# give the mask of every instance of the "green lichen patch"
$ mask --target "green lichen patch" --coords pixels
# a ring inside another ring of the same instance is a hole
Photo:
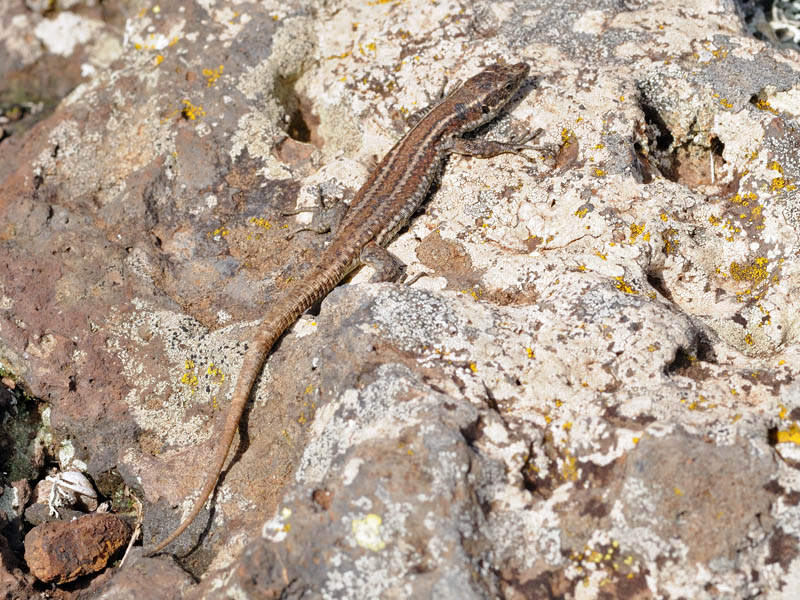
[[[33,479],[37,477],[43,464],[47,439],[45,421],[41,405],[36,400],[25,395],[20,385],[11,389],[5,386],[0,386],[0,467],[4,484],[23,479]],[[14,381],[6,372],[2,377]]]

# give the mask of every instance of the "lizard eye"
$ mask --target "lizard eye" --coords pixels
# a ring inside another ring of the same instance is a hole
[[[513,88],[514,87],[512,83],[509,82],[504,86],[506,91],[511,91]]]

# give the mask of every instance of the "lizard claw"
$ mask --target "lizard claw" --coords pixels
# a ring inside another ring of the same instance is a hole
[[[406,275],[401,282],[405,286],[409,287],[415,283],[423,277],[427,277],[431,275],[430,273],[423,271],[415,274],[411,276]]]
[[[538,128],[529,132],[521,138],[517,139],[513,139],[511,142],[515,144],[519,144],[521,145],[526,144],[531,141],[538,137],[545,131],[541,128]]]

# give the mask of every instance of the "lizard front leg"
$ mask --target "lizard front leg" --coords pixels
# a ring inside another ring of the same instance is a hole
[[[525,157],[521,150],[543,150],[542,147],[528,145],[527,143],[537,137],[542,133],[543,129],[538,129],[517,140],[511,140],[506,142],[481,139],[468,139],[457,137],[451,138],[446,141],[442,148],[447,152],[482,158],[490,158],[505,153],[510,153]]]

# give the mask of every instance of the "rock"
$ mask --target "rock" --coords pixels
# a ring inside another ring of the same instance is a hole
[[[24,504],[19,501],[24,500],[25,490],[25,486],[18,481],[8,487],[0,487],[0,533],[11,552],[17,553],[21,552],[24,535],[24,526],[22,521],[23,509]]]
[[[502,117],[475,135],[506,138],[540,128],[543,151],[483,160],[452,156],[430,201],[390,247],[414,273],[430,273],[410,287],[370,284],[365,268],[283,335],[254,390],[235,447],[211,504],[169,549],[200,582],[183,596],[351,595],[394,597],[766,598],[788,600],[800,579],[800,320],[800,240],[798,64],[793,54],[755,38],[729,0],[682,0],[678,4],[517,0],[503,3],[423,2],[252,3],[163,0],[111,27],[96,18],[111,5],[85,2],[47,17],[15,0],[0,9],[0,75],[66,63],[58,91],[83,83],[27,131],[10,119],[0,152],[0,375],[50,405],[53,448],[69,445],[92,481],[113,470],[143,499],[143,543],[154,544],[177,525],[199,490],[246,346],[267,309],[281,299],[288,281],[302,278],[329,238],[304,232],[287,241],[288,210],[312,204],[322,189],[327,201],[349,201],[374,164],[408,128],[404,118],[435,98],[445,79],[464,79],[497,60],[530,62],[534,74]],[[79,22],[68,59],[31,33]],[[119,54],[102,50],[114,34]],[[87,60],[96,74],[78,77]]]
[[[25,521],[31,525],[37,526],[47,522],[65,521],[67,522],[86,515],[84,512],[63,507],[58,509],[58,516],[51,514],[49,506],[45,503],[34,503],[26,507],[24,514]]]
[[[153,559],[141,558],[141,549],[134,549],[126,560],[125,564],[104,581],[99,577],[87,591],[87,597],[109,600],[128,600],[147,597],[162,600],[179,600],[193,585],[193,579],[170,557],[163,555]]]
[[[29,481],[25,479],[21,479],[13,482],[12,487],[16,496],[15,502],[18,514],[22,514],[24,508],[30,500],[32,495],[32,492]]]
[[[480,421],[480,411],[467,402],[455,402],[448,395],[430,390],[408,367],[397,365],[373,365],[362,370],[360,393],[352,389],[332,404],[322,403],[316,417],[326,425],[306,451],[296,477],[303,482],[286,494],[275,518],[264,525],[261,539],[248,546],[222,588],[207,580],[191,598],[224,598],[232,589],[241,589],[244,595],[274,597],[318,594],[323,597],[345,592],[351,598],[390,597],[402,591],[403,597],[468,599],[499,595],[499,581],[490,573],[472,569],[490,549],[492,540],[487,537],[491,488],[504,482],[504,468],[500,461],[475,453],[469,433]],[[335,341],[343,353],[363,350],[370,342],[353,336]],[[332,375],[332,369],[324,368],[323,376]]]
[[[112,514],[89,514],[68,522],[50,522],[35,527],[25,536],[25,560],[32,574],[40,581],[59,584],[75,580],[79,577],[102,570],[116,553],[127,544],[130,537],[130,529],[124,520]]]
[[[34,579],[30,574],[23,572],[16,558],[12,552],[5,537],[0,534],[0,599],[5,600],[21,600],[38,597],[38,593],[33,589]]]
[[[59,101],[99,68],[106,66],[118,56],[121,50],[119,27],[124,24],[123,8],[112,5],[101,6],[94,1],[6,0],[0,4],[0,21],[3,25],[0,34],[0,137],[5,151],[14,152],[23,146],[24,134],[36,124],[53,112]],[[4,179],[14,166],[3,159],[0,163],[0,180]]]

